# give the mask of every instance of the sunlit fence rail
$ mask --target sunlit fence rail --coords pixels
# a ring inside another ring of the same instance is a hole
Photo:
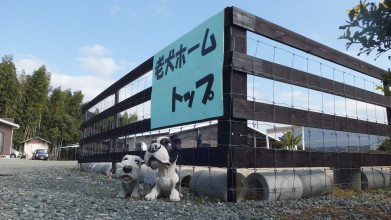
[[[222,116],[157,128],[151,128],[151,96],[153,88],[154,62],[152,57],[117,81],[83,107],[84,122],[81,126],[83,137],[80,141],[79,163],[100,162],[119,162],[127,154],[143,156],[151,140],[160,136],[168,136],[175,133],[182,139],[182,145],[177,163],[182,170],[189,169],[192,174],[203,167],[211,175],[216,168],[223,168],[227,182],[213,187],[225,189],[227,201],[237,202],[238,193],[243,191],[268,200],[267,193],[275,195],[281,182],[279,178],[286,179],[293,175],[292,186],[280,186],[280,193],[283,189],[294,192],[290,197],[296,198],[296,189],[302,187],[307,195],[313,192],[315,179],[338,186],[368,187],[368,182],[382,182],[385,188],[390,183],[391,154],[370,153],[391,135],[391,128],[389,122],[391,99],[375,90],[376,86],[382,85],[383,70],[321,44],[234,7],[225,8],[224,33],[224,56],[222,94],[224,112]],[[240,185],[238,180],[247,176],[249,180]],[[292,136],[289,144],[284,143],[289,132]],[[322,184],[325,188],[329,191],[329,184]],[[302,180],[306,176],[310,176],[308,180]],[[303,182],[295,183],[299,179]],[[261,196],[256,192],[263,192]]]

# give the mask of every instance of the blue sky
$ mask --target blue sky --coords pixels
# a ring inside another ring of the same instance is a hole
[[[18,71],[24,70],[28,75],[44,63],[52,75],[51,84],[55,87],[61,86],[63,89],[82,90],[86,101],[90,100],[129,71],[210,17],[214,15],[228,6],[235,6],[328,46],[352,55],[357,53],[359,47],[354,47],[346,52],[345,41],[336,39],[344,33],[338,27],[344,24],[347,17],[346,10],[351,8],[357,4],[359,0],[301,0],[293,1],[229,0],[225,1],[211,0],[184,1],[176,0],[128,1],[123,0],[113,1],[95,1],[91,0],[79,1],[73,0],[61,1],[39,0],[34,1],[26,0],[1,0],[0,5],[0,18],[2,22],[0,46],[0,56],[12,54]],[[389,67],[389,63],[384,56],[374,62],[374,56],[368,57],[363,55],[359,58],[385,69]]]

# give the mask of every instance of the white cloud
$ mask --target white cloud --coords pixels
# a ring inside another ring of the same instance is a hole
[[[104,75],[108,76],[113,74],[116,70],[120,69],[120,68],[112,58],[106,57],[84,57],[78,59],[81,67],[92,72],[98,73],[100,75]]]
[[[106,77],[101,77],[93,75],[82,75],[74,76],[63,74],[57,72],[53,72],[51,79],[51,85],[55,88],[61,86],[62,89],[66,89],[71,88],[72,92],[80,90],[84,96],[84,101],[89,101],[91,100],[103,91],[113,83],[114,83],[114,80]]]
[[[79,61],[81,68],[82,68],[88,71],[92,74],[96,74],[104,76],[109,76],[113,74],[117,71],[125,68],[129,63],[122,61],[118,63],[113,58],[109,57],[110,53],[109,49],[99,44],[96,44],[91,46],[84,46],[78,50],[79,56],[77,60]]]
[[[109,14],[114,17],[115,16],[123,16],[127,17],[134,18],[137,16],[137,13],[133,10],[129,8],[124,8],[117,5],[113,5],[109,10]]]
[[[33,74],[33,72],[39,68],[43,65],[44,65],[44,61],[40,60],[40,59],[30,55],[25,58],[19,59],[20,60],[15,60],[14,63],[16,67],[18,72],[20,72],[23,70],[24,70],[26,74]]]
[[[90,56],[97,57],[107,55],[109,53],[108,49],[101,45],[97,44],[90,46],[85,46],[79,49],[78,51],[79,55],[84,56]]]
[[[109,11],[110,15],[115,16],[119,13],[121,12],[121,8],[119,6],[115,5],[111,7]]]
[[[166,15],[168,12],[168,2],[165,0],[160,0],[150,5],[151,8],[154,13],[162,15]]]
[[[114,79],[108,76],[102,75],[76,75],[76,76],[64,74],[52,67],[50,63],[30,55],[25,58],[18,59],[14,61],[16,67],[18,72],[25,71],[25,73],[30,75],[36,70],[43,65],[46,65],[47,71],[51,73],[51,85],[54,88],[60,87],[64,90],[67,89],[71,89],[72,92],[80,90],[84,96],[84,101],[89,101],[95,97],[113,83],[114,83]],[[100,61],[104,64],[99,66],[102,68],[107,65],[105,72],[112,71],[107,69],[113,64],[111,59],[104,60],[104,58]],[[124,63],[120,65],[131,65],[128,63]],[[86,61],[87,62],[94,62],[94,60]]]
[[[32,73],[44,64],[46,67],[47,71],[51,73],[51,86],[55,87],[60,87],[64,90],[70,88],[72,92],[80,90],[84,96],[84,101],[88,101],[91,100],[115,82],[116,79],[128,73],[137,64],[126,61],[117,61],[107,55],[111,54],[108,49],[101,45],[95,44],[96,45],[83,47],[78,50],[79,57],[77,59],[81,68],[86,70],[74,70],[72,75],[59,70],[58,65],[54,65],[50,62],[30,55],[26,56],[13,60],[18,72],[25,71],[27,75]],[[118,72],[118,75],[114,75],[113,72]]]
[[[133,18],[137,17],[137,13],[131,9],[129,9],[126,11],[126,15],[132,18]]]

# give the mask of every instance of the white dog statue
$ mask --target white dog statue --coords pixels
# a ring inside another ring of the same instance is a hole
[[[145,162],[138,156],[132,155],[125,155],[120,163],[117,163],[116,168],[116,176],[120,181],[120,191],[117,197],[125,198],[129,193],[132,198],[140,198],[139,186],[140,180],[139,181],[140,176],[140,172],[141,164]]]
[[[174,136],[166,137],[164,136],[152,141],[151,145],[149,146],[144,158],[145,164],[154,170],[158,169],[154,180],[155,184],[150,193],[145,196],[145,200],[154,200],[161,194],[164,196],[169,196],[170,201],[180,201],[180,196],[179,192],[174,188],[179,181],[179,177],[175,170],[176,166],[176,162],[179,154],[179,149],[181,144],[181,140],[176,135],[172,135]]]

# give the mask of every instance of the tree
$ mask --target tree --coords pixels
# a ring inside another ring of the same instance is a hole
[[[35,136],[40,129],[42,120],[42,117],[46,107],[47,107],[47,99],[50,88],[50,73],[46,71],[46,67],[43,65],[31,75],[27,75],[25,81],[23,85],[23,92],[21,100],[18,107],[18,116],[15,121],[17,123],[20,125],[20,129],[15,132],[19,134],[15,135],[23,140],[28,137]]]
[[[387,140],[386,138],[378,148],[377,150],[382,151],[391,152],[391,143],[390,138],[387,138]]]
[[[59,87],[54,89],[48,99],[47,106],[43,117],[42,128],[39,133],[39,135],[52,142],[55,149],[64,145],[78,143],[81,137],[80,126],[83,120],[81,108],[83,97],[82,93],[79,91],[72,93],[71,90],[63,90]]]
[[[352,9],[347,11],[348,12],[349,20],[346,25],[340,26],[339,28],[345,31],[344,35],[339,38],[344,39],[348,41],[345,48],[349,49],[351,45],[356,44],[361,45],[358,56],[365,52],[368,55],[375,50],[377,55],[375,59],[377,58],[391,49],[391,0],[384,0],[377,4],[372,2],[368,3],[365,1],[360,0],[360,3]],[[377,86],[376,89],[383,91],[386,96],[391,96],[390,86],[391,88],[391,72],[389,68],[388,74],[382,75],[384,86]],[[391,56],[387,57],[391,60]]]
[[[81,108],[83,104],[83,100],[84,96],[81,91],[75,91],[69,98],[67,112],[72,118],[73,122],[72,126],[69,131],[70,139],[71,143],[78,143],[81,137],[81,133],[80,128],[83,121],[83,115],[81,109]]]
[[[287,145],[282,141],[277,141],[273,143],[272,144],[272,148],[275,149],[285,149]]]
[[[384,0],[377,4],[372,2],[370,3],[360,0],[360,3],[352,9],[348,11],[349,21],[347,21],[347,25],[340,26],[340,29],[346,30],[345,31],[344,35],[339,38],[342,39],[349,40],[346,44],[347,50],[352,44],[357,44],[361,45],[360,51],[358,55],[365,53],[368,55],[375,49],[377,57],[391,49],[391,0]],[[390,55],[388,59],[391,59]]]
[[[26,87],[28,79],[31,78],[31,75],[27,75],[23,70],[22,73],[19,77],[20,88],[19,93],[16,112],[15,123],[19,124],[20,126],[19,130],[14,131],[14,136],[13,140],[14,146],[17,146],[20,142],[25,140],[28,135],[27,130],[28,130],[26,126],[27,125],[27,121],[23,121],[28,117],[24,117],[24,103],[26,91]]]
[[[10,55],[6,55],[2,58],[2,62],[0,64],[0,117],[7,118],[15,118],[16,114],[17,104],[20,93],[20,85],[17,76],[16,72],[16,68],[13,62],[13,57]]]
[[[39,135],[50,141],[55,146],[53,147],[61,146],[63,139],[64,133],[66,130],[66,125],[65,121],[67,104],[68,100],[68,96],[67,93],[62,91],[60,87],[53,89],[50,97],[48,98],[47,107],[45,110],[43,118],[42,129],[39,133]]]
[[[119,115],[119,126],[122,126],[127,125],[132,123],[137,122],[138,118],[137,113],[133,113],[129,115],[128,112],[125,111],[124,113]]]
[[[71,92],[71,90],[63,90],[59,87],[52,90],[50,83],[51,76],[44,65],[37,69],[31,74],[26,74],[23,69],[18,75],[11,55],[5,55],[0,64],[0,117],[7,117],[14,118],[16,123],[20,125],[20,129],[14,130],[13,143],[16,147],[20,142],[25,140],[30,137],[39,136],[51,142],[56,147],[65,144],[73,144],[78,142],[81,137],[80,126],[83,120],[81,109],[84,96],[81,91]]]
[[[284,134],[280,139],[289,150],[291,150],[295,149],[295,145],[296,147],[300,142],[302,138],[302,136],[301,134],[295,137],[293,133],[294,132],[288,131],[290,132],[285,132]]]

